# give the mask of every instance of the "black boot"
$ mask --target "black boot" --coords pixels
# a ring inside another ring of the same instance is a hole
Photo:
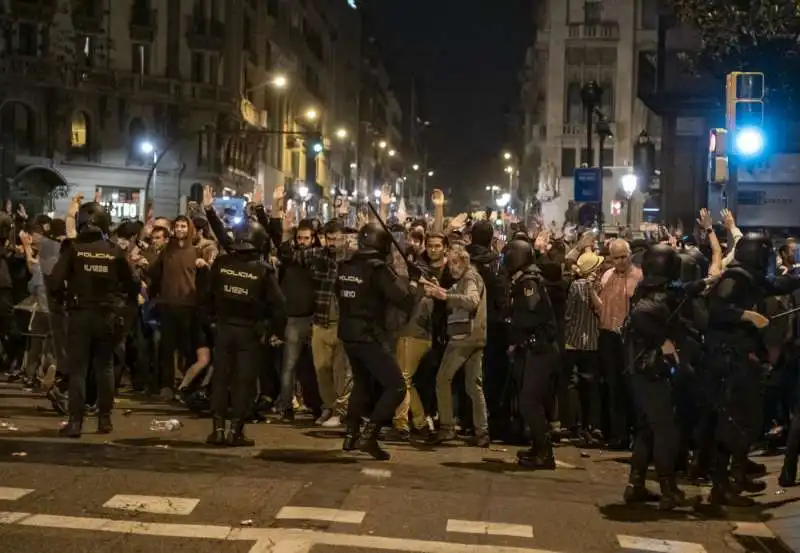
[[[231,420],[231,426],[227,434],[225,441],[226,445],[233,447],[251,447],[255,445],[255,441],[247,438],[244,434],[245,423],[241,420]]]
[[[360,426],[358,423],[354,424],[347,424],[346,432],[342,447],[342,451],[349,452],[354,451],[358,449],[358,446],[361,435]]]
[[[59,434],[61,437],[74,438],[80,438],[82,431],[82,418],[74,417],[76,418],[70,417],[69,422],[59,430]]]
[[[715,506],[748,507],[751,507],[755,505],[755,501],[753,499],[736,494],[729,485],[719,484],[715,483],[712,487],[709,496],[709,503]]]
[[[659,501],[659,510],[668,511],[684,505],[685,499],[685,495],[678,487],[674,476],[659,478],[661,497]]]
[[[733,481],[730,489],[736,494],[745,493],[758,493],[763,492],[766,488],[766,483],[762,481],[752,479],[747,472],[747,466],[746,462],[736,462],[732,464],[731,470]]]
[[[212,427],[212,431],[205,440],[208,445],[221,446],[225,444],[226,419],[223,417],[214,416],[212,420],[213,425]]]
[[[781,471],[779,476],[778,481],[779,486],[786,488],[795,486],[797,478],[796,475],[796,463],[792,464],[788,463],[784,459],[784,464]]]
[[[548,435],[540,446],[535,444],[530,451],[536,454],[532,456],[523,455],[523,456],[518,455],[518,462],[519,466],[535,470],[556,470],[556,465],[552,445]]]
[[[110,414],[98,414],[97,433],[100,434],[110,434],[113,430],[113,426]]]
[[[391,457],[389,453],[382,448],[378,442],[378,437],[380,433],[381,426],[370,421],[366,426],[362,435],[358,442],[358,449],[363,452],[367,453],[377,460],[386,461],[390,460]]]
[[[646,474],[639,471],[632,470],[629,478],[629,482],[624,491],[623,497],[624,501],[628,504],[652,502],[659,501],[660,496],[647,489],[646,484]]]

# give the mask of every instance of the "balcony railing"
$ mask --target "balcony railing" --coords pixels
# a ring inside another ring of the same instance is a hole
[[[619,40],[619,25],[615,22],[605,22],[596,24],[584,24],[580,23],[570,24],[568,28],[568,37],[571,39],[585,39],[608,40]]]

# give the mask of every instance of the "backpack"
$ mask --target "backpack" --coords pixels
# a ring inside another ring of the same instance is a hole
[[[507,271],[501,259],[498,255],[491,263],[473,263],[478,272],[483,280],[485,287],[487,310],[487,320],[490,322],[500,322],[504,321],[507,313],[509,285],[509,279]]]

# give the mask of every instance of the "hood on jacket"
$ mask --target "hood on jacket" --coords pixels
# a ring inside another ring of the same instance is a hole
[[[498,254],[491,249],[477,244],[468,244],[465,248],[468,253],[469,253],[471,262],[483,265],[484,264],[491,264],[498,258]]]

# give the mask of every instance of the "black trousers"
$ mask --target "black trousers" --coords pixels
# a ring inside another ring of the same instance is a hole
[[[197,319],[196,309],[192,307],[167,305],[158,306],[160,340],[158,346],[158,388],[175,388],[175,353],[178,352],[178,361],[184,369],[193,363],[195,359],[199,323]]]
[[[629,438],[628,425],[630,417],[630,408],[631,404],[628,391],[626,387],[626,379],[623,372],[625,366],[622,340],[619,333],[607,330],[600,330],[598,341],[598,349],[605,401],[604,410],[608,420],[608,425],[604,432],[605,437],[612,440],[627,443]]]
[[[243,420],[250,414],[257,392],[258,364],[262,351],[260,336],[253,327],[224,324],[217,324],[214,345],[214,370],[211,380],[212,391],[211,404],[212,413],[218,417],[227,417],[228,406],[231,406],[231,419],[236,420]]]
[[[643,485],[650,461],[653,459],[657,474],[660,479],[674,476],[679,442],[679,433],[675,420],[672,386],[669,379],[637,373],[629,377],[630,384],[636,415],[634,440],[631,463],[631,483]]]
[[[365,343],[345,342],[344,347],[350,362],[353,376],[353,387],[349,401],[347,418],[348,426],[353,427],[358,426],[371,404],[373,379],[381,386],[382,392],[375,404],[369,417],[371,422],[380,425],[390,424],[397,408],[405,398],[406,388],[402,373],[394,354],[381,343]]]
[[[534,449],[538,450],[544,447],[548,442],[549,423],[546,410],[553,389],[551,378],[558,365],[558,351],[542,353],[519,347],[514,352],[513,376],[518,393],[518,408],[523,419],[530,430],[532,444]]]
[[[109,414],[113,407],[115,381],[114,377],[113,354],[121,333],[122,319],[109,311],[82,308],[70,312],[67,331],[67,354],[66,358],[69,377],[69,416],[74,419],[82,419],[86,404],[86,392],[87,374],[93,373],[97,390],[97,409],[100,414]]]

